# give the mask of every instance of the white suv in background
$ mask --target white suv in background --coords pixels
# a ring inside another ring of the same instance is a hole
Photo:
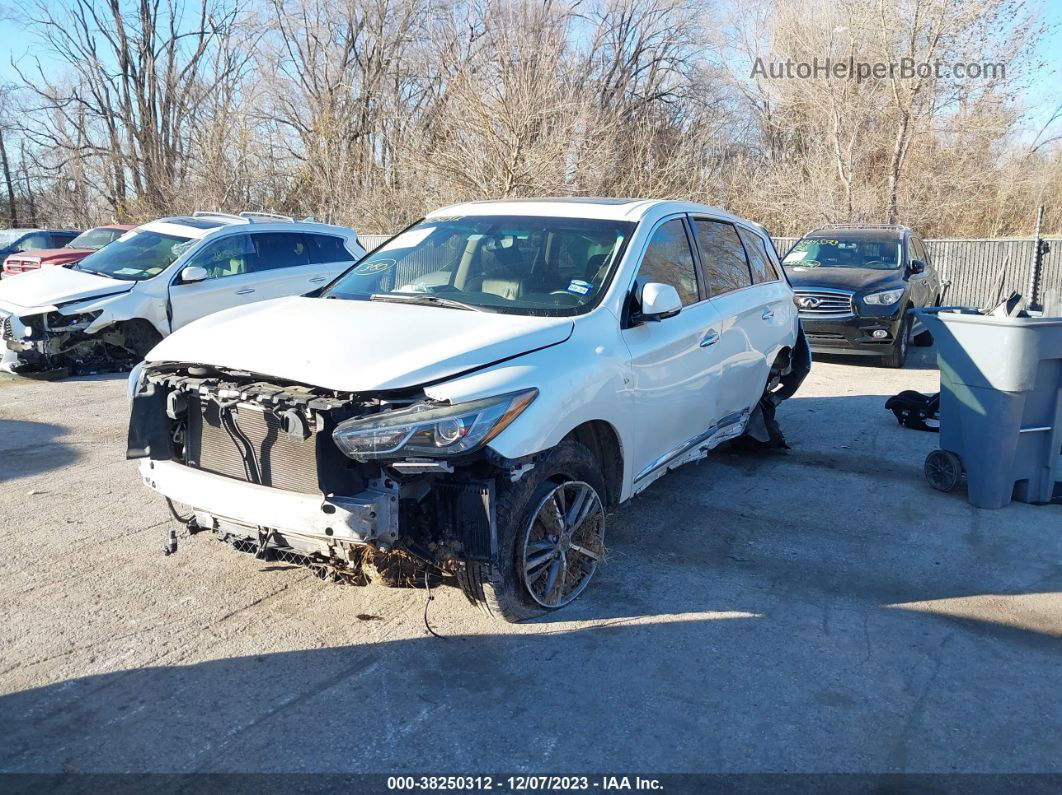
[[[142,481],[168,498],[192,506],[189,531],[208,530],[242,550],[300,560],[320,574],[357,582],[387,571],[454,576],[470,598],[506,620],[519,620],[568,604],[582,592],[605,554],[605,514],[675,468],[744,433],[766,442],[776,405],[795,392],[811,365],[790,288],[765,229],[714,208],[677,201],[576,199],[468,203],[439,210],[385,243],[315,297],[293,297],[219,313],[165,339],[131,375],[130,458],[141,458]]]
[[[354,230],[261,213],[230,214],[197,212],[191,216],[167,217],[139,226],[70,268],[43,268],[0,283],[0,368],[13,372],[36,372],[69,369],[84,372],[128,369],[167,334],[209,313],[252,302],[310,292],[324,285],[365,254]]]

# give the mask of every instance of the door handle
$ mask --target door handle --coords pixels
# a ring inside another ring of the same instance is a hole
[[[699,343],[699,346],[703,348],[709,347],[715,344],[719,341],[720,337],[719,333],[713,329],[707,332],[702,338]]]
[[[761,313],[761,317],[764,321],[768,321],[774,318],[774,313],[772,309],[768,308],[764,310],[762,314]]]
[[[323,282],[328,281],[328,276],[317,276],[319,277],[314,277],[309,280],[312,283],[319,283]]]
[[[236,295],[241,295],[250,294],[255,292],[254,288],[243,288],[236,291],[235,292]]]

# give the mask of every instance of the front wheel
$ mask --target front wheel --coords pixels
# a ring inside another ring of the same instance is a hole
[[[911,327],[912,325],[910,316],[905,311],[899,327],[892,351],[884,357],[883,362],[886,367],[893,368],[901,368],[905,365],[909,348]]]
[[[498,558],[495,564],[467,564],[462,581],[466,595],[483,606],[492,616],[512,622],[528,619],[565,606],[575,600],[586,588],[604,557],[605,509],[605,483],[598,463],[584,445],[574,441],[564,441],[554,448],[545,459],[518,482],[500,484],[496,503]]]

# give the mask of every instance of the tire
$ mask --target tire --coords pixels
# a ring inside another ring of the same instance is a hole
[[[883,363],[885,367],[892,368],[903,368],[906,362],[910,342],[911,320],[905,309],[896,340],[890,353],[883,358]]]
[[[924,464],[924,473],[927,481],[932,488],[947,493],[952,491],[958,486],[962,479],[963,469],[961,458],[955,453],[940,449],[929,452]]]
[[[128,320],[117,325],[126,336],[127,349],[140,361],[162,340],[162,336],[149,322],[140,319]]]
[[[586,446],[571,440],[565,440],[555,447],[544,460],[516,483],[499,482],[496,497],[498,564],[466,564],[460,577],[463,589],[471,601],[479,604],[493,617],[516,623],[559,609],[577,598],[586,587],[604,556],[605,504],[606,487],[600,466]],[[547,516],[558,499],[565,503],[570,512],[582,507],[590,512],[576,528],[569,545],[562,532],[554,550],[541,548],[553,542],[535,536],[546,528],[538,518],[542,511]],[[550,591],[559,596],[552,604],[541,596],[551,577],[560,586]],[[546,562],[534,568],[530,583],[525,573],[532,555]],[[581,493],[585,502],[576,505]],[[561,573],[551,574],[559,565]],[[564,592],[570,582],[571,594]]]

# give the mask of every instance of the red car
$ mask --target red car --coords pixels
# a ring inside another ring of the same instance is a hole
[[[60,248],[40,249],[23,251],[9,255],[3,264],[3,275],[7,277],[45,266],[59,266],[68,267],[80,261],[95,251],[103,247],[135,227],[131,225],[107,225],[85,231]]]

